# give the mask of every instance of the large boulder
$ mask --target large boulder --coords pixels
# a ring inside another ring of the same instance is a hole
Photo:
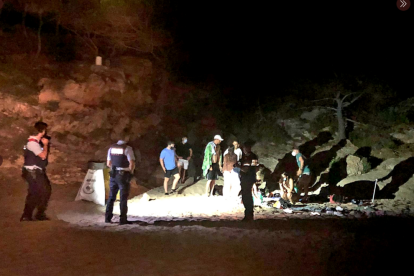
[[[150,60],[131,56],[121,56],[120,61],[121,65],[125,73],[126,80],[134,85],[144,89],[150,89],[152,85],[153,64]]]
[[[347,165],[346,169],[347,171],[347,175],[350,176],[359,175],[363,173],[364,168],[362,160],[358,157],[353,155],[350,155],[346,157],[346,161]]]
[[[64,95],[66,98],[74,101],[79,103],[83,103],[83,98],[85,86],[84,84],[77,83],[73,80],[68,80],[64,86],[62,91]]]
[[[102,78],[102,77],[96,74],[91,74],[88,79],[86,83],[83,95],[83,104],[96,106],[99,105],[102,96],[109,91],[109,87],[107,86],[105,81]]]
[[[393,138],[399,140],[404,143],[406,144],[410,144],[414,143],[414,127],[411,125],[401,125],[394,127],[394,129],[395,131],[390,134]]]

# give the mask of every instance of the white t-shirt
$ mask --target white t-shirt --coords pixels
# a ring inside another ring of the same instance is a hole
[[[237,156],[237,161],[239,161],[242,157],[242,150],[239,148],[238,148],[234,150],[234,152]],[[226,149],[226,150],[223,155],[223,156],[227,154],[228,153],[228,149]]]

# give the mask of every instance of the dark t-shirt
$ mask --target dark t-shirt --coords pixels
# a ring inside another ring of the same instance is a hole
[[[248,155],[244,153],[243,153],[242,157],[241,162],[242,165],[246,163],[251,164],[252,162],[252,160],[258,160],[258,159],[257,155],[252,152],[251,151],[249,155]]]
[[[189,143],[185,143],[185,144],[180,143],[176,145],[176,151],[177,155],[183,157],[183,159],[187,159],[190,155],[190,151],[189,150],[191,149],[191,145]]]

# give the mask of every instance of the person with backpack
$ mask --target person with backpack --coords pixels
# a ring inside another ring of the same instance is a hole
[[[304,197],[302,201],[302,202],[306,202],[308,199],[308,193],[309,187],[311,180],[311,173],[309,167],[305,162],[305,158],[299,151],[298,147],[296,146],[295,145],[292,152],[292,156],[296,157],[296,161],[298,166],[298,170],[296,174],[298,178],[297,183],[297,187],[298,191],[296,192],[300,195],[303,189],[304,192]]]

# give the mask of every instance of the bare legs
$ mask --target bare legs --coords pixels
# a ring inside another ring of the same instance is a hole
[[[180,176],[178,173],[174,175],[174,179],[172,187],[172,190],[175,190],[178,182],[180,178]],[[168,186],[169,178],[164,178],[164,189],[165,193],[168,193]]]
[[[215,180],[208,180],[206,184],[206,195],[209,196],[210,196],[213,191],[213,188],[215,184]]]

